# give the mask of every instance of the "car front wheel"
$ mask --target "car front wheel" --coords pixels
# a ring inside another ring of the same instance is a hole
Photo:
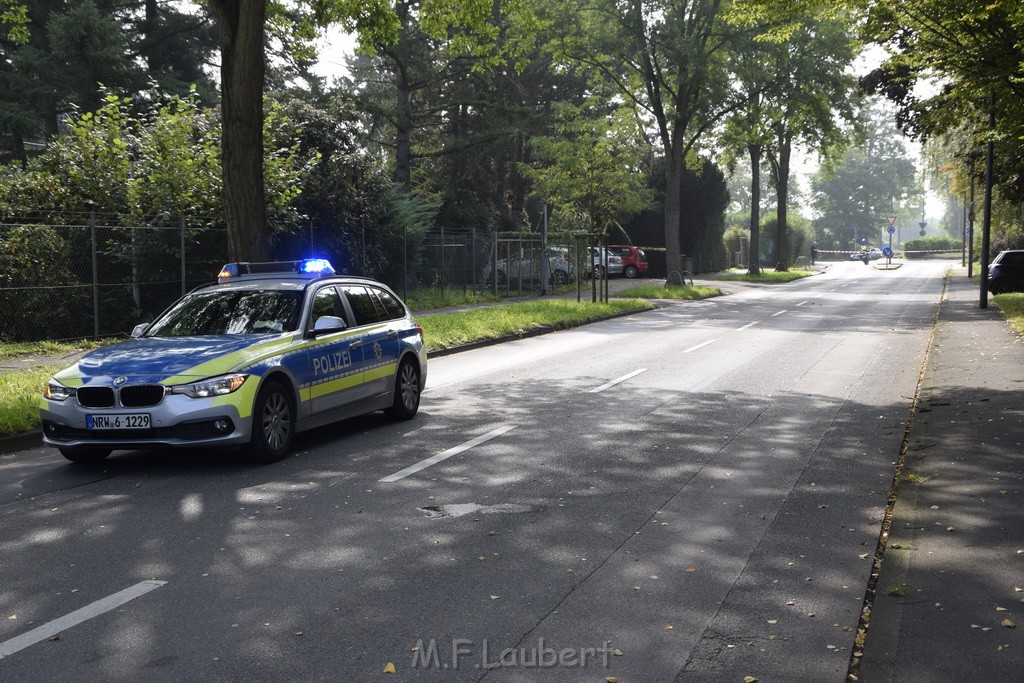
[[[275,381],[270,381],[260,390],[254,405],[251,441],[245,450],[249,459],[262,463],[272,463],[283,459],[289,451],[294,434],[295,415],[291,396],[283,385]]]
[[[403,420],[411,419],[417,413],[420,401],[421,386],[419,369],[412,360],[404,360],[401,364],[396,378],[393,403],[391,407],[386,409],[384,413],[393,418]]]
[[[77,464],[93,464],[98,463],[104,460],[111,454],[112,450],[108,448],[88,447],[62,447],[58,449],[66,459]]]

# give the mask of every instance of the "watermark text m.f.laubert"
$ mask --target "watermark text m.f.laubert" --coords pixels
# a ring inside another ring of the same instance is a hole
[[[412,668],[451,670],[470,667],[478,669],[517,668],[539,669],[556,668],[586,668],[591,666],[609,668],[612,651],[609,640],[598,647],[571,647],[558,649],[549,645],[543,638],[539,638],[535,645],[522,645],[515,647],[497,649],[486,639],[478,642],[468,639],[454,638],[448,649],[436,639],[418,640],[413,650]]]

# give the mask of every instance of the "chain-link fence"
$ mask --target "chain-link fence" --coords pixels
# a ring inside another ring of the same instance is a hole
[[[186,217],[160,217],[126,226],[116,216],[84,213],[21,216],[0,221],[0,341],[26,341],[98,338],[126,334],[137,323],[151,320],[185,292],[214,280],[221,266],[229,261],[225,229],[199,225]],[[423,295],[486,292],[507,296],[527,295],[578,282],[591,270],[590,255],[596,236],[573,234],[551,234],[545,244],[536,233],[498,234],[490,231],[437,229],[413,234],[368,231],[358,226],[313,223],[270,231],[270,251],[274,260],[293,260],[315,256],[329,259],[339,273],[375,277],[409,300]]]

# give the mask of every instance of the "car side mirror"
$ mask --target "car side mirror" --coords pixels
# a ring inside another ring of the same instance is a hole
[[[320,317],[315,321],[313,331],[314,336],[335,332],[343,331],[348,327],[343,318],[336,316],[326,315]]]
[[[140,323],[133,328],[130,335],[133,338],[137,338],[141,337],[145,330],[149,327],[150,323]]]

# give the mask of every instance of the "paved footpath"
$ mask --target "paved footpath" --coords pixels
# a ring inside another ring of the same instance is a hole
[[[907,449],[905,464],[865,645],[858,681],[938,682],[943,681],[1024,681],[1024,343],[1008,324],[993,303],[985,310],[979,308],[978,286],[959,268],[952,277],[941,312]]]

